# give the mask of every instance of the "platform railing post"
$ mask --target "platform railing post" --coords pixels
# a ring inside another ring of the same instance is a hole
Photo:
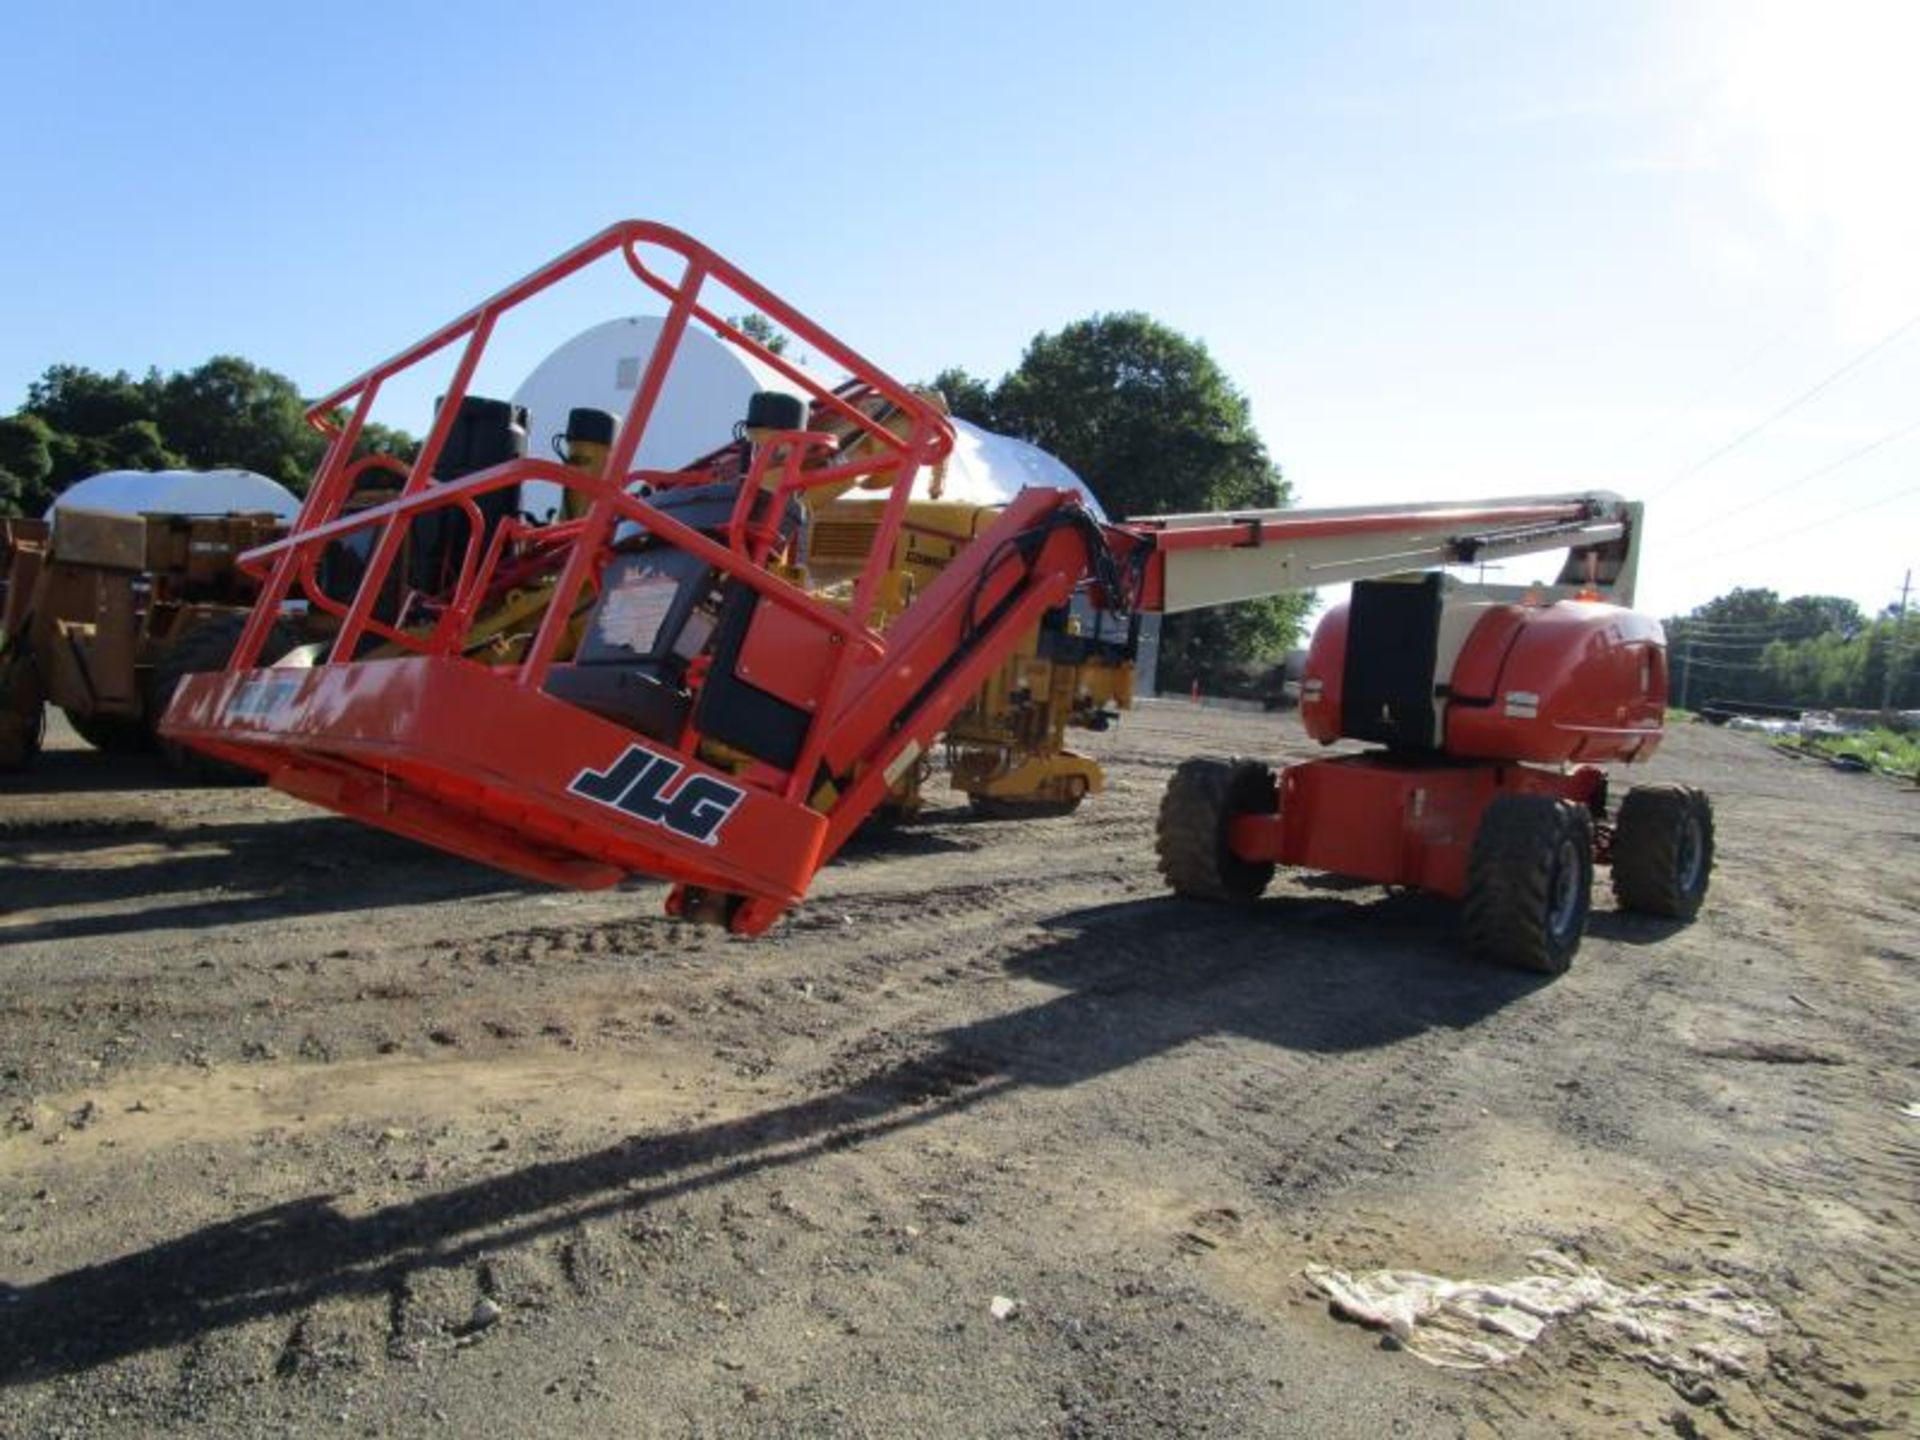
[[[294,533],[331,519],[345,499],[339,493],[352,455],[380,389],[377,378],[363,388],[345,424],[331,436],[322,464],[294,522]],[[298,546],[282,552],[263,583],[226,668],[230,670],[253,669],[303,562]]]
[[[925,463],[928,447],[926,434],[916,425],[906,446],[896,459],[900,472],[885,504],[867,564],[856,582],[849,613],[854,623],[865,624],[872,612],[894,543],[904,518],[918,471]]]
[[[491,310],[480,313],[428,436],[404,484],[401,498],[411,497],[431,483],[431,475],[495,323],[495,313]],[[404,539],[405,527],[391,522],[384,527],[333,645],[330,658],[351,659]]]
[[[524,688],[537,689],[543,685],[562,637],[600,550],[605,546],[616,514],[615,496],[621,491],[692,315],[706,271],[698,262],[690,259],[636,394],[598,475],[602,485],[597,487],[579,536],[575,541],[533,643],[521,665],[516,682]]]

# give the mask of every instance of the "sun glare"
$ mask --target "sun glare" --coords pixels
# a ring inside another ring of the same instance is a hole
[[[1916,172],[1912,145],[1920,132],[1920,91],[1912,70],[1920,49],[1920,5],[1907,0],[1858,0],[1854,3],[1739,3],[1692,13],[1693,47],[1703,57],[1712,88],[1694,140],[1702,161],[1727,173],[1776,223],[1778,241],[1810,254],[1825,271],[1840,323],[1849,333],[1870,333],[1920,307],[1920,176]]]

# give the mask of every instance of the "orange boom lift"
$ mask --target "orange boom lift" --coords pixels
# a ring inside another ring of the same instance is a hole
[[[1657,744],[1666,693],[1660,629],[1601,597],[1629,598],[1639,509],[1603,492],[1444,505],[1177,517],[1104,525],[1068,490],[1025,489],[903,609],[885,587],[916,477],[948,455],[954,435],[935,399],[902,384],[711,250],[665,225],[617,223],[316,404],[308,415],[332,440],[295,527],[244,558],[261,594],[228,671],[183,682],[162,727],[170,738],[263,773],[274,786],[332,810],[514,873],[560,885],[601,888],[633,872],[672,881],[668,911],[758,934],[784,911],[1010,654],[1038,630],[1130,640],[1137,615],[1532,551],[1569,549],[1571,584],[1537,597],[1479,600],[1470,643],[1456,643],[1466,610],[1436,582],[1400,583],[1385,608],[1362,598],[1316,642],[1309,725],[1381,744],[1379,756],[1288,774],[1182,767],[1162,816],[1163,865],[1178,890],[1224,899],[1250,895],[1275,862],[1320,865],[1458,895],[1484,869],[1474,838],[1510,797],[1543,801],[1585,851],[1572,873],[1577,890],[1628,837],[1604,819],[1604,786],[1559,762],[1642,759]],[[501,315],[600,260],[620,264],[667,304],[665,326],[606,449],[568,466],[514,454],[466,474],[441,454],[490,403],[467,392]],[[680,471],[633,467],[685,333],[695,324],[758,358],[806,395],[805,402],[759,404],[732,444]],[[384,385],[447,347],[459,347],[451,385],[396,499],[354,510],[354,445]],[[810,587],[803,562],[810,503],[856,490],[875,496],[880,512],[867,558],[849,585]],[[333,617],[331,642],[264,669],[259,654],[281,609],[301,600]],[[722,316],[758,310],[846,380],[830,383],[767,349]],[[564,520],[542,526],[520,516],[511,497],[533,480],[562,487]],[[547,597],[523,628],[475,643],[475,626],[536,586]],[[1357,663],[1405,625],[1435,632],[1386,672]],[[428,532],[446,559],[432,576],[407,572],[408,540]],[[1434,656],[1450,660],[1436,713]],[[1532,711],[1515,702],[1522,684],[1538,692]]]

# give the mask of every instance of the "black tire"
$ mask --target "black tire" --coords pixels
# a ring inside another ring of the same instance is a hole
[[[158,748],[157,738],[146,717],[92,715],[63,708],[63,712],[72,727],[87,744],[100,751],[117,754],[151,754]]]
[[[1590,912],[1593,864],[1592,820],[1585,809],[1544,795],[1506,795],[1495,799],[1485,812],[1473,843],[1462,916],[1467,941],[1474,950],[1502,965],[1544,974],[1563,974],[1578,947]]]
[[[1170,779],[1159,811],[1156,840],[1160,873],[1175,892],[1186,897],[1218,901],[1246,902],[1257,898],[1271,881],[1276,867],[1272,863],[1247,861],[1233,854],[1228,845],[1228,824],[1236,816],[1277,813],[1278,799],[1273,770],[1262,762],[1240,759],[1226,760],[1195,758],[1181,764]]]
[[[146,716],[155,733],[180,683],[187,675],[222,670],[231,658],[248,618],[246,611],[212,617],[191,630],[167,650],[152,667],[145,696]],[[203,753],[161,738],[158,744],[163,755],[178,772],[203,784],[243,784],[259,781],[257,773],[213,759]],[[271,665],[295,647],[296,637],[283,623],[275,622],[256,662],[261,666]]]
[[[1628,792],[1620,805],[1612,846],[1612,883],[1617,902],[1624,909],[1680,920],[1692,920],[1697,914],[1709,889],[1715,846],[1712,804],[1705,793],[1693,787],[1667,784],[1636,787]]]

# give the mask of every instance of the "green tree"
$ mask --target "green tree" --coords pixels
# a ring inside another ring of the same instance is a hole
[[[410,464],[416,456],[422,443],[409,432],[370,421],[364,426],[355,448],[355,457],[376,452],[393,456]]]
[[[1096,316],[1035,339],[993,396],[996,425],[1055,454],[1083,477],[1108,509],[1117,516],[1232,507],[1265,508],[1282,504],[1288,491],[1251,422],[1249,405],[1200,343],[1138,312]]]
[[[992,392],[993,427],[1031,441],[1058,457],[1084,479],[1109,513],[1118,517],[1169,512],[1273,508],[1287,504],[1291,491],[1252,423],[1250,405],[1201,343],[1137,311],[1091,317],[1033,339],[1019,365]],[[1249,664],[1275,660],[1298,641],[1313,600],[1296,594],[1169,616],[1162,627],[1160,682],[1179,689]]]
[[[172,374],[158,387],[157,420],[167,445],[198,468],[238,467],[266,475],[298,491],[303,490],[324,448],[324,440],[305,423],[305,403],[289,378],[235,356],[216,356],[193,370]]]
[[[756,310],[743,316],[729,317],[729,324],[777,355],[785,355],[792,338],[783,331],[766,315]]]
[[[99,437],[56,431],[50,436],[49,447],[53,463],[48,483],[51,494],[56,495],[77,481],[104,470],[118,468],[103,440]]]
[[[47,486],[47,503],[70,485],[91,475],[114,470],[162,470],[182,467],[185,461],[165,444],[155,423],[149,420],[127,421],[102,436],[51,432],[47,440],[51,463]]]
[[[420,439],[403,430],[370,421],[364,425],[356,443],[353,454],[356,459],[371,453],[390,455],[410,465],[417,455],[421,444]],[[311,456],[308,479],[324,454],[326,438],[322,435],[315,441],[306,443]],[[331,414],[332,423],[344,429],[348,419],[346,411],[334,410]]]
[[[0,513],[40,513],[66,485],[104,470],[239,467],[262,473],[301,492],[322,456],[325,440],[304,422],[305,403],[291,379],[237,357],[219,356],[192,370],[164,376],[156,369],[137,381],[123,370],[108,374],[71,364],[52,365],[29,387],[27,403],[18,415],[0,420]],[[371,422],[360,437],[355,455],[378,451],[409,462],[418,451],[418,440],[401,430]]]
[[[51,483],[53,464],[52,442],[54,433],[44,420],[29,411],[0,420],[0,514],[38,515],[50,504],[55,492]]]
[[[1782,618],[1782,603],[1777,593],[1771,589],[1739,587],[1697,608],[1677,623],[1681,625],[1714,629],[1770,627],[1778,625]]]
[[[1831,630],[1849,636],[1857,633],[1866,623],[1866,617],[1856,602],[1845,597],[1825,596],[1800,596],[1788,600],[1779,607],[1780,618],[1788,628],[1801,630],[1810,635],[1818,635]]]
[[[184,463],[182,458],[167,447],[156,424],[150,420],[134,420],[121,425],[97,442],[99,451],[109,462],[105,468],[137,470],[160,470],[180,468]]]
[[[926,387],[941,393],[952,416],[989,429],[995,428],[992,389],[987,382],[958,367],[950,367],[939,372]]]
[[[1667,622],[1674,695],[1694,704],[1716,699],[1821,707],[1874,708],[1880,705],[1890,667],[1894,671],[1893,705],[1904,709],[1920,702],[1920,615],[1907,618],[1906,644],[1900,643],[1899,622],[1892,612],[1870,621],[1855,602],[1840,596],[1801,596],[1783,600],[1769,589],[1739,588]]]
[[[157,419],[156,402],[160,382],[156,370],[137,382],[124,370],[107,374],[79,365],[61,364],[49,367],[40,378],[30,383],[25,411],[37,416],[55,431],[83,437],[102,437],[131,422]]]
[[[1766,588],[1738,588],[1668,622],[1672,695],[1693,706],[1707,700],[1765,701],[1774,691],[1763,657],[1769,646],[1791,634],[1798,637],[1803,631],[1790,625],[1778,593]],[[1817,622],[1807,627],[1805,634],[1821,628]]]

